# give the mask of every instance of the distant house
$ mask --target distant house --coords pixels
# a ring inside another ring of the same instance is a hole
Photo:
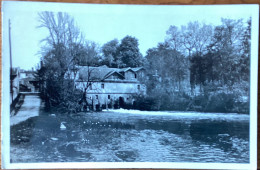
[[[110,68],[106,66],[92,67],[83,66],[79,67],[79,71],[78,71],[75,84],[77,88],[82,90],[86,92],[86,97],[88,104],[92,105],[94,110],[99,107],[108,108],[116,108],[121,107],[125,104],[133,104],[135,95],[146,95],[146,86],[141,82],[145,77],[144,73],[144,69],[142,67],[136,68]]]
[[[20,90],[19,88],[20,72],[20,68],[18,67],[16,68],[14,68],[10,69],[10,104],[16,99],[18,95]]]
[[[35,77],[36,71],[32,70],[21,70],[20,73],[20,88],[21,92],[34,92],[38,91],[39,83],[39,82]]]
[[[10,69],[10,98],[9,105],[10,103],[11,114],[14,114],[14,112],[11,112],[15,109],[15,105],[19,102],[20,95],[21,97],[21,92],[36,92],[39,85],[38,81],[35,78],[35,71],[31,70],[30,71],[26,71],[17,67]]]

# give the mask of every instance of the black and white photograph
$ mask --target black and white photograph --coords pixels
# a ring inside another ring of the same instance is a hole
[[[257,147],[257,86],[259,5],[193,5],[189,6],[173,5],[117,5],[99,4],[3,1],[2,6],[2,95],[2,168],[11,168],[150,168],[235,169],[256,169]]]

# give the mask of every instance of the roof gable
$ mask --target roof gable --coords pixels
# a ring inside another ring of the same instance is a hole
[[[127,69],[123,69],[123,70],[119,72],[125,72],[123,73],[128,72],[130,72],[128,71],[135,73],[135,70],[134,72],[132,68],[125,68]]]
[[[121,74],[115,71],[110,72],[108,75],[105,76],[103,80],[107,79],[111,79],[109,78],[113,79],[115,79],[111,77],[114,76],[118,77],[118,79],[124,79],[124,76]]]

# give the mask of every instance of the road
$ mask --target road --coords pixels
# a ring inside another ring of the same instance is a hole
[[[24,101],[21,107],[15,116],[10,117],[10,125],[12,126],[17,124],[28,119],[28,118],[38,116],[39,114],[40,109],[41,105],[41,100],[39,96],[40,95],[34,94],[35,95],[29,94],[31,95],[25,95]]]

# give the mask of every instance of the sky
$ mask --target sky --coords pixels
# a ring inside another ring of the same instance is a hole
[[[38,64],[41,56],[40,53],[41,41],[49,34],[45,28],[36,28],[39,24],[38,19],[38,13],[42,11],[66,12],[73,17],[76,23],[86,39],[96,42],[101,46],[107,42],[116,38],[120,40],[128,35],[138,38],[140,51],[144,56],[149,48],[156,47],[159,42],[163,42],[166,36],[166,32],[170,25],[180,26],[196,20],[202,23],[217,25],[221,24],[221,18],[242,19],[247,20],[252,14],[251,5],[235,5],[195,6],[145,5],[114,5],[59,3],[35,2],[24,2],[11,1],[7,2],[3,2],[2,8],[3,16],[3,46],[2,55],[4,64],[9,64],[10,59],[8,29],[8,21],[10,18],[11,24],[11,36],[12,58],[12,63],[13,67],[19,67],[23,69],[30,69]]]

